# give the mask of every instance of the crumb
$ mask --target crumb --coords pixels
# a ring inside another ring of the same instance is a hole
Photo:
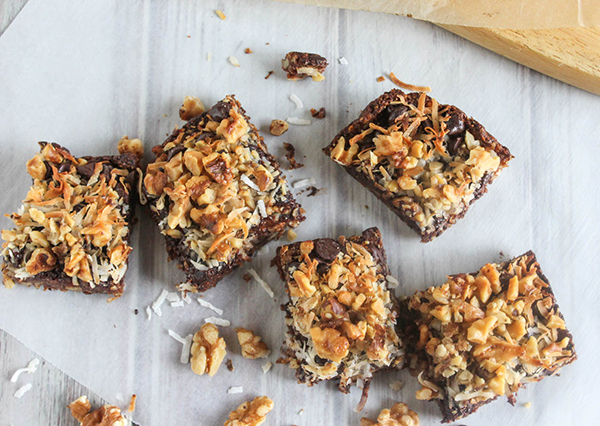
[[[136,394],[133,394],[131,397],[128,409],[128,412],[134,412],[135,410],[136,401],[137,397]]]
[[[283,145],[286,152],[285,156],[289,163],[289,170],[292,170],[304,167],[304,165],[303,164],[298,162],[295,157],[295,148],[292,144],[284,142]]]
[[[226,16],[222,11],[217,9],[215,12],[220,19],[222,20],[226,20]]]
[[[527,409],[531,408],[532,405],[531,402],[526,402],[528,403],[523,404],[524,408],[528,408]]]
[[[504,257],[505,256],[503,252],[501,250],[499,253],[500,257]]]
[[[187,35],[187,38],[191,38],[191,36],[189,35]]]
[[[268,79],[274,72],[272,69],[271,72],[270,70],[264,79]]]
[[[395,76],[393,72],[391,72],[390,74],[389,72],[389,77],[392,82],[398,86],[403,89],[419,92],[430,92],[431,88],[427,86],[417,86],[405,83],[401,81]]]
[[[137,315],[138,315],[138,311],[139,313],[138,309],[134,309],[134,314]]]
[[[377,77],[376,81],[378,82],[382,82],[386,79],[385,78],[384,76],[381,76]]]
[[[226,362],[226,366],[229,371],[233,372],[234,370],[234,368],[233,363],[231,359],[228,359]]]
[[[322,107],[317,111],[316,109],[312,108],[311,109],[311,113],[312,117],[319,119],[322,119],[326,117],[326,111],[324,107]]]
[[[297,237],[297,233],[291,229],[290,228],[287,232],[286,236],[288,241],[293,242]]]
[[[245,282],[249,282],[252,278],[247,272],[246,274],[244,274],[242,278],[243,278]]]
[[[267,42],[264,44],[268,45],[271,43]]]
[[[240,66],[239,62],[237,58],[233,56],[229,56],[228,60],[230,63],[232,65],[236,67],[240,67]]]
[[[246,48],[244,51],[245,54],[252,54],[253,52],[250,48]]]
[[[367,209],[369,209],[369,206],[367,205],[363,206]]]

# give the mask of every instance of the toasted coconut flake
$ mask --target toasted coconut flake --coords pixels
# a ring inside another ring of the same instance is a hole
[[[430,92],[432,89],[428,86],[417,86],[405,83],[401,81],[395,76],[393,72],[392,71],[389,75],[390,80],[400,88],[412,91],[421,92]]]
[[[307,125],[311,125],[312,121],[309,119],[304,119],[296,117],[288,117],[286,121],[290,124],[297,125],[305,126]]]
[[[240,67],[240,66],[239,62],[237,58],[233,56],[229,56],[228,60],[232,65],[236,67]]]
[[[241,386],[233,386],[228,389],[227,393],[232,394],[244,393],[243,392],[243,387]]]
[[[297,109],[302,109],[303,107],[303,103],[298,96],[294,94],[290,94],[289,99],[296,105]]]
[[[222,309],[218,308],[209,302],[201,298],[199,298],[197,299],[200,305],[204,307],[212,310],[219,315],[222,315],[224,311]]]
[[[222,20],[226,20],[226,16],[221,10],[217,9],[215,12],[218,17]]]
[[[250,268],[247,271],[263,288],[267,293],[270,297],[274,299],[275,297],[273,292],[269,285],[258,275],[254,269]]]
[[[304,179],[294,182],[292,186],[295,189],[301,188],[314,185],[316,184],[316,181],[312,178],[306,178],[308,179]]]
[[[14,397],[19,398],[20,398],[33,387],[31,383],[28,383],[20,388],[14,393]]]
[[[376,81],[378,82],[382,82],[386,79],[385,78],[384,76],[381,76],[377,77]]]
[[[21,373],[35,373],[40,363],[39,359],[38,358],[34,358],[28,363],[27,367],[19,369],[14,373],[10,381],[14,383],[16,383]]]
[[[399,282],[396,278],[391,275],[387,275],[386,278],[388,285],[389,288],[394,288],[398,287],[399,283]]]
[[[205,319],[205,323],[209,323],[220,326],[227,327],[231,325],[230,321],[221,318],[215,317],[209,317]]]
[[[245,54],[252,54],[253,52],[248,46],[244,51]]]
[[[137,398],[137,396],[136,394],[132,394],[129,405],[128,410],[128,412],[134,412]]]

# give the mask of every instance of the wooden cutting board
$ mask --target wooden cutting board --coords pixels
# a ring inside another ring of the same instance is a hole
[[[439,25],[458,35],[532,69],[587,91],[600,95],[600,29],[588,28],[569,28],[534,30],[518,30],[479,28],[448,25]]]

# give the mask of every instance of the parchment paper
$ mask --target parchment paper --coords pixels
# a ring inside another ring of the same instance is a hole
[[[263,134],[272,153],[284,162],[282,141],[293,143],[306,167],[287,174],[291,182],[311,176],[327,192],[314,197],[299,195],[308,219],[298,230],[299,239],[355,234],[370,226],[380,226],[392,273],[400,280],[399,296],[443,282],[446,274],[476,270],[484,264],[534,249],[555,290],[581,359],[560,374],[521,392],[515,409],[500,400],[468,419],[468,425],[595,424],[600,379],[596,365],[600,319],[596,314],[600,287],[596,267],[599,256],[597,170],[600,99],[528,70],[424,22],[394,16],[258,1],[107,1],[31,0],[0,40],[0,212],[16,212],[31,183],[24,164],[37,150],[37,140],[55,141],[69,147],[76,156],[116,153],[116,143],[124,134],[144,140],[147,153],[180,123],[177,112],[184,95],[198,95],[207,106],[234,92]],[[233,327],[244,326],[262,335],[273,351],[269,361],[276,361],[284,333],[283,315],[278,306],[286,300],[281,282],[269,264],[280,242],[272,242],[250,265],[271,285],[277,297],[274,302],[255,282],[243,282],[244,267],[205,295],[233,325],[222,329],[236,371],[220,370],[214,378],[196,376],[179,361],[181,346],[166,334],[169,328],[183,336],[195,332],[212,313],[195,302],[181,309],[163,305],[163,316],[147,320],[144,311],[164,288],[170,290],[184,277],[167,258],[162,237],[147,214],[139,209],[125,296],[107,305],[105,297],[0,286],[0,327],[108,401],[117,404],[116,394],[139,396],[134,419],[142,425],[222,425],[230,410],[258,395],[270,395],[276,404],[265,425],[358,425],[360,416],[353,411],[361,394],[357,389],[344,396],[329,382],[310,388],[296,383],[292,370],[277,364],[265,375],[260,362],[242,359]],[[407,83],[432,85],[437,100],[455,104],[482,122],[517,157],[461,221],[434,242],[426,245],[390,211],[322,154],[320,150],[374,98],[393,87],[389,81],[377,83],[375,77],[391,71]],[[364,414],[374,419],[379,411],[402,399],[421,415],[423,425],[439,423],[438,406],[413,398],[419,384],[404,371],[377,376]],[[280,68],[280,59],[290,50],[318,52],[330,59],[325,82],[288,82]],[[308,109],[324,107],[328,117],[307,127],[294,126],[281,138],[271,137],[266,129],[273,118],[309,117]],[[7,418],[0,409],[0,424],[20,425],[18,418]],[[401,392],[392,391],[387,385],[397,379],[406,383]],[[293,92],[305,103],[299,112],[289,97]],[[242,385],[245,393],[228,395],[227,388]],[[226,58],[235,55],[242,66],[234,68]],[[219,8],[228,16],[224,22],[213,13]],[[11,221],[2,217],[0,227],[10,227]],[[520,405],[529,400],[534,405],[529,411]],[[263,79],[271,69],[276,71],[268,80]],[[35,407],[36,399],[22,399]],[[337,63],[343,55],[349,65]],[[249,46],[254,54],[242,53]]]
[[[490,28],[531,29],[573,27],[600,27],[600,8],[596,0],[507,0],[485,1],[459,0],[276,0],[285,2],[379,12],[403,15],[435,23]]]

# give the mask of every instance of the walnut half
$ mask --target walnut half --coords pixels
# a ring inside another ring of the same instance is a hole
[[[262,341],[260,336],[256,335],[253,331],[242,328],[237,328],[236,331],[238,340],[240,344],[242,351],[242,355],[246,358],[250,359],[254,359],[263,358],[269,355],[270,351],[266,343]]]
[[[82,396],[67,406],[71,411],[72,416],[77,420],[78,420],[81,426],[126,426],[127,422],[125,418],[123,417],[119,408],[111,405],[105,405],[97,410],[90,412],[91,408],[91,405],[86,396]]]
[[[236,410],[231,412],[227,421],[225,421],[224,426],[257,426],[265,422],[266,414],[273,409],[274,405],[273,401],[269,398],[265,396],[260,396],[249,402],[245,402],[239,406]]]
[[[418,415],[413,411],[408,409],[407,405],[403,403],[397,403],[391,409],[385,409],[381,411],[377,419],[377,423],[367,418],[362,418],[359,426],[419,426],[420,421]]]
[[[219,338],[219,332],[217,327],[211,323],[207,323],[201,327],[199,331],[194,334],[191,350],[192,357],[191,360],[191,366],[192,370],[195,374],[202,375],[205,373],[212,377],[218,370],[226,354],[226,344],[223,338]]]

